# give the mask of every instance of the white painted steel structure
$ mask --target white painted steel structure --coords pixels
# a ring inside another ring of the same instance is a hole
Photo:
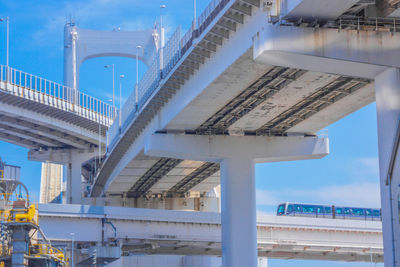
[[[39,218],[42,228],[46,229],[46,236],[54,243],[61,243],[70,242],[70,233],[75,232],[75,242],[80,245],[89,242],[101,243],[102,239],[102,227],[101,220],[105,218],[116,227],[116,232],[107,225],[105,229],[105,241],[119,239],[119,244],[122,248],[124,255],[128,255],[130,251],[134,253],[186,255],[221,255],[221,215],[216,213],[175,211],[91,206],[46,204],[39,204]],[[322,259],[350,261],[382,262],[383,256],[381,222],[371,221],[345,220],[290,217],[270,215],[261,215],[257,217],[258,255],[269,258],[302,259]]]

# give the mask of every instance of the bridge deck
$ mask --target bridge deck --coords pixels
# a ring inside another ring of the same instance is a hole
[[[115,112],[111,106],[99,100],[70,88],[33,75],[5,66],[0,66],[0,139],[32,149],[67,148],[76,148],[80,149],[98,145],[98,135],[100,130],[104,144],[105,142],[105,134],[108,128],[112,123]]]
[[[220,232],[220,214],[214,213],[157,210],[73,205],[39,204],[39,218],[41,225],[46,231],[46,236],[55,243],[70,242],[70,233],[75,233],[75,239],[76,243],[95,242],[100,242],[102,234],[101,220],[105,217],[116,226],[116,238],[120,240],[123,250],[141,253],[157,254],[198,255],[221,255]],[[287,258],[337,260],[348,261],[370,261],[372,256],[374,262],[381,262],[383,258],[383,251],[381,227],[381,222],[349,220],[307,218],[289,217],[269,215],[259,215],[258,220],[258,241],[259,255],[271,258]],[[114,232],[108,226],[105,230],[105,239],[114,239]]]
[[[254,39],[263,27],[279,27],[268,22],[266,12],[260,5],[260,1],[240,0],[220,0],[212,2],[199,21],[197,30],[189,31],[182,39],[172,65],[157,78],[143,95],[143,100],[137,112],[132,109],[132,104],[127,104],[123,111],[131,115],[124,115],[123,127],[118,130],[115,124],[109,132],[114,138],[107,158],[99,172],[91,196],[127,194],[132,197],[142,196],[149,192],[153,194],[166,193],[172,195],[181,195],[193,190],[203,194],[219,184],[218,164],[175,159],[148,157],[142,153],[146,137],[155,132],[177,132],[191,134],[203,134],[266,135],[313,134],[350,113],[374,101],[374,90],[372,81],[368,79],[264,64],[254,61],[253,50]],[[115,135],[121,131],[122,135]]]

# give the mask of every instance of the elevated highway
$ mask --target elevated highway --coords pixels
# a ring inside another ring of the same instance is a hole
[[[4,122],[0,122],[0,138],[31,148],[30,159],[67,163],[69,167],[68,203],[81,203],[82,192],[81,177],[81,165],[94,156],[98,136],[99,159],[105,153],[100,168],[90,169],[88,176],[93,177],[89,194],[91,198],[151,199],[183,197],[193,194],[202,198],[220,183],[222,194],[221,236],[223,266],[256,266],[258,247],[255,202],[254,163],[312,159],[322,158],[330,153],[328,136],[318,135],[318,131],[377,99],[383,222],[385,245],[385,264],[397,267],[396,251],[400,249],[400,242],[394,238],[400,230],[398,223],[398,204],[395,200],[399,192],[400,177],[396,158],[400,141],[399,113],[400,61],[398,57],[400,24],[396,17],[397,1],[319,0],[294,0],[272,1],[250,0],[213,0],[182,38],[179,27],[167,43],[159,49],[153,39],[145,38],[151,46],[155,56],[147,63],[149,67],[143,78],[108,131],[107,151],[103,147],[105,131],[116,112],[103,103],[81,94],[77,91],[7,68],[1,79],[3,114]],[[75,89],[77,84],[77,31],[66,32],[71,69],[67,72]],[[278,254],[293,256],[282,247],[305,256],[309,251],[306,240],[298,246],[281,244],[271,237],[265,248],[278,249]],[[312,251],[329,259],[331,251],[326,253],[321,242]],[[204,249],[203,245],[190,247],[195,251]],[[159,246],[164,248],[168,253],[168,245]],[[209,247],[217,254],[218,248]],[[91,38],[99,33],[91,32]]]
[[[101,142],[103,146],[106,142],[105,133],[113,121],[114,113],[112,106],[97,99],[71,88],[25,72],[1,65],[0,69],[1,117],[1,135],[3,140],[37,151],[54,150],[67,148],[76,149],[86,149],[99,147],[99,133],[102,138]]]
[[[221,255],[221,218],[219,213],[194,212],[125,208],[72,205],[39,204],[39,219],[42,228],[46,229],[46,236],[55,244],[68,244],[71,240],[71,233],[74,233],[76,245],[84,250],[86,245],[91,242],[98,244],[116,240],[121,247],[123,255],[138,254],[209,255]],[[306,218],[278,216],[270,215],[259,215],[257,219],[258,253],[260,257],[292,259],[317,259],[349,261],[383,262],[383,251],[381,227],[381,222],[369,221]],[[101,225],[104,219],[115,226],[115,232],[109,224]]]
[[[259,1],[218,1],[214,11],[204,14],[208,18],[194,31],[189,31],[183,38],[180,45],[174,53],[180,55],[173,66],[162,72],[158,86],[149,89],[141,100],[140,108],[136,113],[128,103],[122,111],[123,125],[120,130],[123,135],[112,135],[119,127],[115,124],[110,130],[110,149],[104,164],[97,176],[92,192],[93,198],[105,195],[126,195],[139,198],[149,192],[153,194],[183,195],[192,191],[203,193],[207,192],[219,184],[219,164],[196,160],[159,157],[144,153],[147,138],[154,133],[163,134],[174,133],[190,135],[278,136],[299,135],[311,135],[352,112],[374,101],[375,97],[372,77],[363,77],[312,70],[269,64],[254,58],[254,45],[262,29],[279,29],[279,26],[268,23],[267,17],[273,13],[273,7],[267,10],[261,7]]]
[[[71,202],[73,198],[78,199],[81,194],[81,184],[74,185],[71,181],[73,175],[81,179],[81,172],[89,181],[93,168],[98,162],[106,148],[106,132],[114,119],[116,111],[108,104],[74,89],[25,72],[1,65],[0,70],[0,140],[15,144],[30,149],[27,157],[31,160],[44,162],[48,161],[67,165],[67,199]]]
[[[255,266],[255,218],[254,163],[266,162],[321,158],[329,153],[328,139],[317,135],[318,131],[375,100],[376,95],[382,96],[381,111],[391,113],[392,122],[378,112],[379,125],[389,123],[393,129],[388,132],[381,131],[386,137],[381,140],[396,140],[398,106],[389,104],[397,97],[398,65],[397,51],[399,47],[399,21],[394,18],[372,18],[370,10],[382,11],[374,1],[332,1],[294,0],[265,2],[254,0],[214,0],[196,22],[197,27],[191,29],[180,39],[179,28],[165,45],[164,63],[148,69],[137,92],[131,96],[121,113],[122,124],[110,127],[111,143],[104,162],[96,175],[91,192],[93,198],[115,196],[133,198],[159,196],[167,197],[184,196],[195,192],[203,195],[220,183],[222,191],[222,225],[228,228],[222,231],[224,249],[225,266]],[[383,141],[381,171],[382,178],[392,169],[397,152],[397,141]],[[384,222],[388,220],[393,228],[398,203],[383,206]],[[240,233],[243,228],[251,229],[247,235]],[[385,203],[394,199],[386,194]]]

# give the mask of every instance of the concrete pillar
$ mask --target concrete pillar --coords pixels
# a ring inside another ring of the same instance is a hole
[[[244,266],[251,267],[257,267],[257,240],[256,217],[255,175],[255,164],[253,159],[245,158],[227,158],[222,161],[221,166],[221,201],[222,211],[221,215],[222,231],[222,267],[240,267]]]
[[[202,136],[166,134],[153,134],[147,141],[145,145],[145,154],[151,156],[167,157],[205,161],[217,162],[221,163],[221,183],[222,257],[223,267],[257,267],[257,246],[255,192],[255,163],[300,160],[321,158],[329,154],[329,143],[327,138],[309,137],[296,136],[292,137],[235,136]]]
[[[82,163],[79,159],[79,157],[72,157],[71,161],[67,165],[67,202],[70,204],[80,204],[82,200],[82,189],[81,191],[82,182],[81,184],[82,179],[82,175],[81,171],[82,167]]]
[[[72,204],[82,204],[82,164],[84,163],[93,157],[93,153],[75,150],[70,151],[69,163],[68,161],[67,165],[67,188],[66,192],[67,196],[67,203]]]
[[[384,243],[384,257],[385,267],[399,266],[400,262],[400,226],[399,213],[400,193],[399,189],[400,183],[400,162],[398,146],[396,141],[400,123],[400,69],[392,68],[381,73],[375,78],[376,98],[377,113],[378,133],[379,159],[382,214],[383,237]]]

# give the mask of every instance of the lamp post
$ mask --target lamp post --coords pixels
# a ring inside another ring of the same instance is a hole
[[[164,40],[164,36],[163,19],[162,21],[163,15],[162,17],[163,13],[162,10],[166,8],[166,5],[160,5],[161,12],[160,17],[160,70],[164,69],[163,68],[163,54]]]
[[[194,12],[193,26],[192,24],[193,28],[193,30],[195,30],[197,26],[196,23],[197,25],[197,17],[196,10],[197,12],[196,7],[196,0],[193,0]]]
[[[111,66],[112,70],[112,100],[113,112],[114,114],[113,115],[115,120],[116,115],[115,104],[115,68],[114,64],[112,64],[110,65],[103,66],[106,68],[110,68]]]
[[[6,21],[6,43],[7,41],[6,48],[6,65],[8,68],[9,64],[9,17],[7,16],[8,17],[4,17],[0,18],[0,22],[2,22]]]
[[[9,78],[9,17],[7,16],[8,17],[4,17],[0,18],[0,22],[2,22],[6,21],[6,68],[7,66],[6,75],[6,79],[8,82]]]
[[[135,102],[136,112],[138,109],[138,72],[139,68],[138,61],[138,52],[140,48],[141,50],[142,46],[138,45],[137,47],[136,45],[136,78],[135,95]]]
[[[121,105],[122,101],[122,79],[126,76],[122,74],[120,76],[120,90],[119,107],[119,128],[121,128],[122,120],[122,103]]]
[[[71,266],[74,266],[74,238],[75,234],[74,233],[70,233],[71,237]]]

